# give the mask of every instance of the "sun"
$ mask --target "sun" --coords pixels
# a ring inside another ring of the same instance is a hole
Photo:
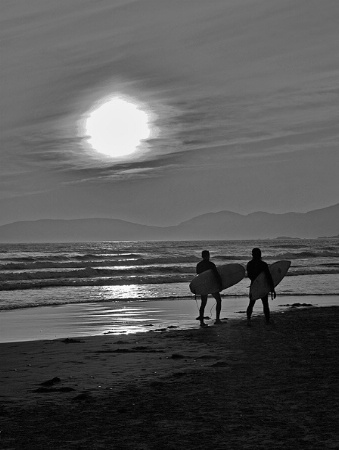
[[[85,131],[88,138],[88,142],[95,151],[112,158],[120,158],[132,154],[136,151],[143,140],[147,139],[150,135],[149,119],[147,113],[141,109],[135,104],[118,97],[115,97],[102,104],[96,109],[89,114],[85,122]]]

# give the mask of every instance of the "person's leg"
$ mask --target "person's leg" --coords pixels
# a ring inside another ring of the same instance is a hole
[[[266,323],[269,323],[270,321],[270,311],[269,307],[268,294],[261,299],[263,304],[263,309],[266,321]]]
[[[201,303],[199,311],[199,315],[200,325],[203,326],[205,325],[204,320],[204,313],[205,307],[207,303],[207,300],[208,296],[206,295],[201,295]]]
[[[216,318],[215,323],[221,323],[220,319],[221,307],[221,301],[222,303],[221,297],[219,292],[212,294],[216,301]]]
[[[250,300],[246,313],[247,315],[247,324],[250,325],[251,316],[253,311],[253,308],[255,304],[255,300]]]

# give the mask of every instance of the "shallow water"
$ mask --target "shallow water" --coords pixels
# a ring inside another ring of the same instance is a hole
[[[20,341],[65,338],[78,338],[82,336],[88,336],[108,334],[119,335],[141,332],[150,332],[169,331],[175,329],[182,329],[199,328],[199,323],[196,319],[198,314],[199,302],[192,299],[186,300],[175,300],[123,301],[70,304],[59,306],[50,306],[3,311],[0,315],[0,342],[16,342]],[[278,296],[274,301],[270,301],[271,312],[287,310],[293,304],[300,304],[304,307],[313,306],[335,306],[339,304],[339,296],[309,296],[305,298],[292,297]],[[246,297],[230,297],[222,301],[221,319],[225,322],[222,326],[227,326],[227,319],[240,319],[245,321],[245,313],[248,302]],[[205,310],[206,323],[212,326],[215,318],[215,299],[209,299]],[[260,299],[254,307],[253,316],[262,315],[262,307]]]

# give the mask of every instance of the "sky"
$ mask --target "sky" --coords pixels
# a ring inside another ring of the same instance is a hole
[[[47,0],[2,0],[0,4],[1,69],[0,92],[0,225],[16,221],[47,218],[64,219],[94,217],[116,218],[149,225],[174,225],[201,214],[225,210],[246,214],[256,211],[276,213],[310,211],[338,203],[339,81],[339,2],[334,0]],[[92,148],[86,130],[86,120],[97,107],[113,97],[127,99],[147,114],[150,132],[134,153],[121,157],[109,157]]]

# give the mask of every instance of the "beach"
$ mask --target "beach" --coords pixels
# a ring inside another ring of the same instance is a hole
[[[261,313],[254,317],[252,327],[247,327],[244,318],[224,320],[221,326],[212,325],[205,329],[167,329],[124,335],[109,334],[98,336],[0,343],[1,361],[1,448],[8,449],[262,449],[311,449],[338,448],[338,398],[337,383],[339,372],[337,347],[339,307],[296,307],[273,313],[273,324],[266,326]]]
[[[0,1],[1,112],[0,217],[0,450],[316,450],[339,449],[338,422],[339,209],[338,190],[338,64],[334,58],[338,47],[339,2],[268,0],[221,1],[53,0]],[[255,298],[262,299],[255,304],[251,322],[246,319]],[[272,318],[269,322],[266,293]]]

